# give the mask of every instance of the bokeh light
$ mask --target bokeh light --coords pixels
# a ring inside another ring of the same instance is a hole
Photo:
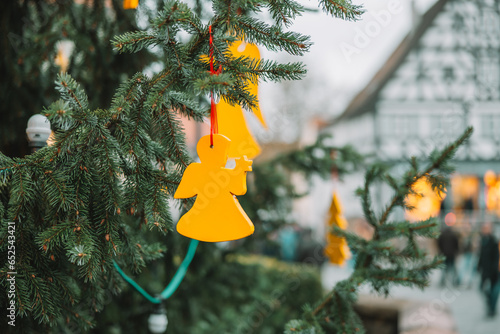
[[[447,226],[454,226],[456,223],[457,219],[456,215],[452,212],[450,212],[445,216],[444,221]]]
[[[492,186],[497,182],[497,178],[495,172],[491,170],[489,170],[485,173],[484,178],[484,183],[488,186]]]
[[[445,198],[446,194],[437,190],[433,190],[430,183],[427,179],[419,179],[412,188],[417,193],[408,196],[406,200],[406,204],[415,208],[412,210],[406,210],[405,214],[408,220],[415,221],[424,220],[439,215],[442,200]]]

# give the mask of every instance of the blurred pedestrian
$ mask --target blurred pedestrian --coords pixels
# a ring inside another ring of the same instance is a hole
[[[320,266],[324,263],[326,259],[324,255],[324,245],[313,238],[313,232],[311,228],[304,228],[301,232],[300,236],[300,240],[298,244],[297,251],[297,260],[298,262],[310,264]]]
[[[480,233],[473,233],[470,223],[466,223],[462,228],[463,234],[460,242],[462,250],[462,257],[458,267],[460,268],[459,273],[460,273],[459,278],[460,282],[470,289],[472,287],[475,273],[476,273],[477,256],[478,242],[479,244],[478,235]]]
[[[481,231],[482,235],[478,265],[478,270],[481,275],[480,289],[484,294],[486,299],[487,313],[487,317],[493,317],[496,313],[496,306],[498,295],[498,291],[497,287],[499,271],[499,258],[500,258],[498,242],[492,232],[493,228],[491,223],[485,223],[482,227]]]
[[[451,229],[453,228],[446,226],[438,238],[437,242],[439,251],[445,258],[445,266],[443,270],[441,281],[441,286],[444,286],[448,276],[451,274],[452,284],[456,286],[460,284],[459,280],[458,273],[456,268],[455,261],[459,251],[459,239],[455,232]]]
[[[281,252],[282,260],[286,261],[291,262],[295,261],[297,257],[297,249],[299,241],[299,232],[298,234],[299,227],[295,224],[290,225],[285,225],[279,233],[279,240],[281,247]]]

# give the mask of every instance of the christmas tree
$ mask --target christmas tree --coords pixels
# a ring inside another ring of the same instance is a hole
[[[55,143],[23,158],[12,158],[0,153],[0,177],[1,256],[8,258],[9,246],[15,246],[15,261],[6,263],[0,270],[0,285],[8,291],[15,276],[15,302],[18,319],[15,329],[20,332],[41,331],[67,332],[91,329],[97,315],[126,286],[113,265],[113,260],[129,272],[137,274],[151,261],[165,256],[166,260],[158,269],[171,273],[186,245],[167,232],[173,227],[170,202],[185,169],[193,161],[187,151],[179,115],[201,122],[208,114],[208,108],[199,98],[212,92],[226,101],[250,109],[256,105],[256,99],[247,89],[248,81],[265,80],[274,81],[299,79],[306,73],[301,63],[280,64],[269,60],[258,61],[232,57],[227,51],[229,45],[240,38],[273,50],[300,56],[309,50],[311,43],[308,37],[288,30],[293,21],[306,8],[293,1],[212,1],[213,16],[207,21],[202,21],[202,13],[177,0],[164,3],[147,30],[137,30],[114,37],[111,44],[115,52],[135,54],[122,60],[119,71],[126,74],[127,59],[136,61],[151,48],[161,48],[162,69],[150,76],[139,72],[121,84],[113,94],[108,93],[120,80],[110,74],[111,80],[90,74],[77,78],[85,87],[66,74],[58,75],[55,85],[62,98],[50,104],[50,98],[38,99],[32,110],[47,106],[42,112],[50,119],[55,135]],[[438,264],[437,260],[409,269],[397,259],[425,260],[414,243],[413,234],[433,235],[431,222],[411,226],[407,223],[385,224],[395,205],[402,205],[414,181],[425,176],[437,187],[444,187],[442,174],[431,174],[435,169],[448,173],[447,162],[465,136],[441,155],[436,153],[429,168],[421,173],[415,161],[411,172],[400,183],[385,174],[380,167],[369,169],[365,190],[360,192],[368,219],[379,231],[368,247],[357,237],[344,231],[336,231],[347,239],[352,249],[361,249],[356,271],[351,279],[339,285],[318,307],[307,309],[303,319],[290,322],[286,329],[291,333],[332,328],[346,332],[361,327],[352,309],[358,283],[369,282],[379,291],[387,292],[391,282],[424,285],[427,272]],[[194,261],[192,269],[199,276],[188,277],[179,291],[182,296],[171,301],[172,313],[179,319],[186,309],[190,315],[174,327],[178,333],[229,332],[234,328],[234,319],[244,321],[231,311],[233,304],[252,297],[251,293],[239,297],[230,295],[231,277],[250,277],[254,271],[267,275],[262,267],[241,267],[241,259],[211,245],[202,245],[201,256]],[[294,191],[288,180],[275,177],[280,163],[291,171],[312,169],[322,175],[336,165],[342,171],[342,159],[332,162],[329,149],[321,141],[309,149],[283,156],[256,169],[256,177],[274,182],[256,183],[254,195],[246,198],[255,208],[249,208],[249,215],[258,222],[258,205],[276,210],[275,225],[281,225]],[[380,219],[371,211],[368,191],[372,182],[381,177],[394,186],[397,196]],[[95,0],[84,6],[68,2],[58,5],[67,7],[56,13],[82,18],[89,14],[85,26],[95,30],[96,24],[89,18],[103,15],[97,24],[103,24],[109,16],[103,1]],[[363,11],[348,0],[319,2],[324,11],[337,18],[357,20]],[[396,254],[390,274],[380,258],[395,253],[385,242],[397,233],[407,233],[410,247],[404,252]],[[220,75],[211,75],[209,68],[209,25],[213,31],[215,65],[222,68]],[[30,84],[33,89],[42,92],[58,68],[48,65],[52,69]],[[211,307],[224,314],[220,319],[188,324]],[[16,2],[9,8],[27,13],[33,8],[33,2]],[[109,63],[94,61],[104,67],[91,71],[103,75],[110,71]],[[285,185],[286,194],[273,194],[270,185]],[[349,149],[339,149],[348,161],[358,159]],[[272,19],[270,24],[259,18],[264,7]],[[1,307],[9,305],[10,299],[4,293],[0,298]],[[315,158],[314,150],[318,147],[326,152],[321,159]],[[240,331],[260,332],[258,326],[249,325]],[[4,63],[20,65],[29,59],[19,58]],[[329,315],[339,308],[342,316],[329,321]],[[32,39],[38,43],[55,43],[57,36],[52,39]],[[121,13],[121,1],[113,1],[114,12]],[[21,85],[13,96],[22,96],[28,90]],[[296,296],[283,299],[288,306],[300,299]],[[43,68],[39,59],[30,59],[31,66]],[[177,204],[186,209],[193,203],[190,199]],[[45,7],[31,15],[37,15],[53,8]],[[67,30],[51,26],[57,34]],[[113,32],[111,25],[98,31]],[[135,65],[129,67],[140,72],[143,67]],[[196,295],[191,301],[181,297]],[[91,53],[94,41],[87,44]],[[72,27],[77,33],[83,26]],[[314,297],[320,293],[306,292]],[[213,299],[223,300],[214,305]],[[408,271],[395,272],[402,267]],[[214,262],[221,265],[214,270]],[[254,288],[264,294],[266,290]]]
[[[440,230],[440,222],[435,216],[419,222],[399,221],[393,219],[393,213],[398,208],[409,210],[414,209],[407,199],[410,195],[423,196],[416,192],[414,186],[417,182],[425,180],[431,184],[433,190],[443,194],[446,190],[449,174],[454,170],[450,162],[457,150],[472,134],[472,128],[468,128],[457,140],[440,150],[435,149],[423,163],[413,156],[408,168],[399,179],[391,175],[389,167],[374,163],[366,172],[364,185],[356,190],[356,194],[360,198],[365,219],[373,228],[373,238],[368,240],[334,225],[332,229],[337,236],[345,238],[350,248],[357,253],[354,271],[348,278],[337,283],[333,289],[316,306],[307,306],[302,319],[289,321],[285,333],[365,333],[362,323],[354,308],[360,286],[368,285],[370,290],[387,297],[391,288],[397,285],[411,287],[426,288],[429,284],[429,276],[432,270],[437,268],[444,260],[439,256],[432,256],[419,245],[419,238],[438,238]],[[372,204],[374,185],[382,183],[392,188],[393,196],[380,213],[375,211]],[[404,246],[397,246],[396,239]]]
[[[22,156],[28,153],[24,132],[29,117],[59,98],[53,83],[58,72],[70,71],[72,75],[85,89],[92,98],[89,102],[92,108],[108,106],[116,88],[123,80],[142,70],[159,58],[155,52],[148,51],[132,55],[117,55],[108,43],[115,35],[137,29],[135,11],[124,10],[122,0],[105,1],[101,0],[89,1],[57,0],[59,1],[18,0],[0,3],[0,37],[2,48],[2,61],[0,65],[1,86],[0,95],[3,102],[0,111],[4,121],[0,124],[0,151],[9,156]],[[147,23],[147,17],[154,14],[146,9],[141,12],[142,22]]]

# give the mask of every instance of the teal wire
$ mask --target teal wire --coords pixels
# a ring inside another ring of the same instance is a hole
[[[126,281],[140,293],[145,298],[152,303],[156,304],[160,304],[164,300],[169,298],[177,289],[181,283],[194,256],[198,245],[200,241],[192,239],[185,257],[172,279],[164,290],[160,294],[160,298],[153,297],[149,294],[131,278],[127,276],[115,261],[113,261],[115,267],[118,272],[123,278]]]
[[[117,263],[113,260],[113,263],[115,268],[125,281],[126,281],[133,287],[143,296],[152,303],[159,304],[161,303],[161,300],[150,295],[140,286],[132,279],[124,273]]]
[[[176,290],[182,281],[193,258],[195,254],[199,241],[192,239],[189,246],[187,253],[179,268],[170,282],[160,295],[162,299],[168,299]]]

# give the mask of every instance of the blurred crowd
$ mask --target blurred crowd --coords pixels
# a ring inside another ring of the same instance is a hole
[[[323,253],[324,251],[324,243],[318,241],[313,235],[313,230],[308,227],[303,227],[295,223],[285,226],[275,233],[272,234],[269,239],[262,246],[260,252],[265,255],[277,258],[287,262],[294,262],[305,263],[319,266],[324,263],[326,259]]]
[[[449,226],[445,224],[436,242],[437,250],[444,258],[444,260],[440,282],[441,287],[450,286],[470,289],[477,287],[480,293],[484,296],[485,304],[485,316],[490,317],[495,317],[497,312],[497,306],[500,293],[500,243],[495,234],[494,225],[490,221],[482,224],[474,224],[475,228],[468,224],[462,224],[455,226]],[[314,238],[312,229],[302,227],[297,224],[289,224],[273,234],[271,239],[261,248],[261,253],[289,262],[299,262],[321,266],[326,260],[323,254],[324,243],[318,241]],[[352,267],[356,254],[352,254],[352,258],[347,263],[348,267]],[[371,237],[369,231],[362,235],[368,239]]]
[[[469,228],[454,229],[452,226],[445,226],[441,234],[437,240],[437,244],[439,251],[444,257],[444,265],[440,284],[444,287],[447,283],[456,286],[464,286],[471,289],[477,281],[480,293],[484,295],[486,314],[487,318],[496,316],[498,298],[500,293],[500,254],[500,244],[494,233],[494,227],[492,223],[486,222],[476,231]]]

